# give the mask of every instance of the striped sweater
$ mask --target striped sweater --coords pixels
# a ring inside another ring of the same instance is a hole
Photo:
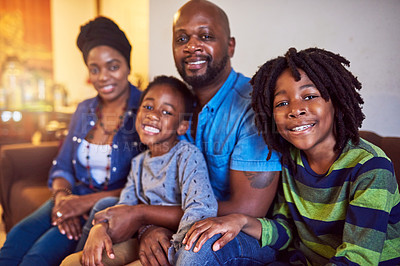
[[[398,186],[391,161],[380,148],[360,138],[360,145],[353,145],[350,141],[325,175],[317,175],[308,165],[305,155],[297,149],[292,151],[292,155],[297,165],[297,171],[296,176],[285,167],[282,172],[282,179],[281,186],[278,192],[278,199],[274,207],[274,216],[273,220],[265,219],[259,219],[262,224],[262,234],[261,238],[262,246],[268,245],[281,250],[287,249],[285,258],[293,259],[304,264],[313,265],[400,265],[400,198]]]

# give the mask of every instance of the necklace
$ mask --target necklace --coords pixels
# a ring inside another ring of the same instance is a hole
[[[112,130],[108,130],[105,126],[103,120],[102,110],[104,105],[100,102],[96,109],[96,115],[99,121],[94,125],[92,130],[88,134],[86,138],[91,139],[95,138],[93,132],[97,130],[97,125],[100,125],[100,127],[107,138],[106,138],[105,142],[108,142],[109,138],[118,132],[123,123],[124,118],[127,107],[127,101],[124,107],[122,114],[117,118],[119,119],[116,127]],[[86,161],[86,166],[87,174],[89,181],[89,188],[93,190],[94,188],[93,182],[94,180],[91,173],[90,158],[90,144],[88,141],[86,148],[87,148]],[[103,190],[107,190],[110,177],[111,154],[112,150],[112,142],[108,144],[110,146],[109,151],[107,155],[107,164],[105,168],[106,175],[105,180],[103,184]]]
[[[88,141],[86,148],[87,148],[86,163],[87,174],[89,181],[89,188],[93,190],[95,188],[94,187],[93,183],[94,179],[91,173],[90,158],[90,148],[91,146],[89,142]],[[103,190],[107,190],[110,177],[110,164],[111,158],[112,144],[109,144],[110,147],[107,155],[107,164],[105,168],[106,175],[104,180],[105,180],[103,184]]]

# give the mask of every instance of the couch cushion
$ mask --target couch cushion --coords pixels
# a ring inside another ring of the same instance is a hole
[[[39,185],[30,183],[25,180],[15,182],[12,187],[10,192],[10,210],[13,212],[9,215],[12,217],[12,224],[15,224],[21,220],[27,215],[30,214],[37,209],[38,206],[42,205],[45,201],[49,199],[51,195],[49,188],[45,185]]]

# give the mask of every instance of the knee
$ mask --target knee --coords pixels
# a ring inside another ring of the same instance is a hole
[[[191,250],[185,250],[185,246],[181,247],[177,252],[175,256],[176,265],[214,265],[216,262],[216,253],[212,250],[212,246],[215,242],[215,241],[222,236],[219,234],[214,236],[208,240],[206,242],[201,248],[198,252],[193,252],[193,248],[195,244],[193,246]]]
[[[76,252],[78,253],[74,253],[68,256],[61,262],[60,266],[72,266],[81,265],[82,252]]]
[[[92,209],[93,209],[94,212],[98,212],[107,208],[113,206],[118,203],[119,198],[117,197],[106,197],[101,199],[96,202]]]
[[[200,262],[202,262],[201,265],[204,265],[203,255],[202,257],[203,252],[199,253],[196,253],[191,250],[185,250],[184,247],[181,247],[177,252],[175,256],[175,259],[176,265],[200,265],[199,261]]]

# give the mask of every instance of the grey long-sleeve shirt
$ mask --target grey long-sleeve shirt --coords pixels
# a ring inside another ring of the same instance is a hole
[[[200,150],[195,146],[186,141],[179,141],[168,153],[152,158],[149,149],[132,159],[132,166],[126,186],[121,192],[119,204],[135,205],[141,203],[152,205],[175,206],[181,206],[184,213],[181,219],[177,233],[173,235],[173,242],[175,249],[179,247],[184,236],[193,223],[208,217],[216,216],[218,206],[210,184],[207,167],[204,157]]]

